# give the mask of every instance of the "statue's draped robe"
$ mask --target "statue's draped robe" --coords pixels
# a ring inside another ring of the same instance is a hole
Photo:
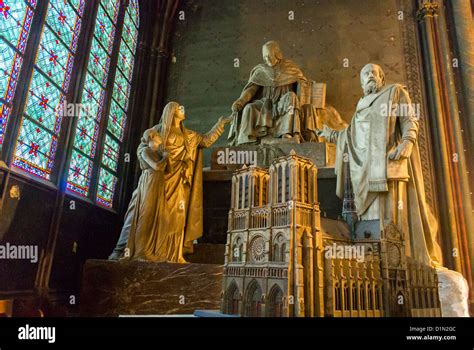
[[[297,134],[301,133],[300,118],[301,111],[298,98],[294,90],[294,84],[300,81],[307,81],[300,69],[290,60],[282,59],[274,68],[261,63],[252,69],[248,82],[245,86],[239,98],[245,105],[241,114],[235,118],[231,125],[228,137],[230,144],[243,144],[257,141],[257,138],[267,136],[280,137],[285,134]]]
[[[139,186],[128,245],[130,252],[130,258],[154,261],[184,262],[183,253],[192,252],[193,241],[202,236],[203,226],[202,181],[202,147],[210,147],[224,131],[224,123],[220,122],[208,133],[203,135],[182,127],[180,131],[172,129],[165,141],[165,148],[168,153],[166,165],[161,175],[155,175],[157,179],[161,176],[161,181],[155,181],[149,184],[145,182]],[[145,228],[140,229],[141,225]]]
[[[361,98],[350,124],[347,128],[341,131],[332,131],[329,141],[337,143],[335,171],[337,175],[337,183],[336,194],[342,199],[344,195],[344,179],[346,178],[344,162],[349,162],[350,176],[354,193],[355,206],[360,220],[372,220],[384,217],[384,226],[393,221],[404,234],[408,252],[418,261],[426,263],[441,263],[440,248],[436,241],[438,225],[426,200],[418,146],[416,142],[418,130],[418,120],[412,108],[407,108],[411,103],[408,93],[404,87],[396,84],[384,87],[378,92]],[[404,139],[414,142],[412,153],[409,158],[396,161],[388,160],[388,154],[395,149]]]
[[[159,231],[160,224],[161,226],[168,217],[162,218],[159,216],[165,211],[164,192],[163,184],[164,178],[164,172],[166,165],[166,160],[160,160],[157,171],[144,159],[144,153],[148,153],[148,157],[155,158],[158,162],[158,154],[151,151],[146,142],[142,142],[139,147],[137,153],[140,166],[142,171],[137,188],[134,192],[133,200],[134,204],[131,210],[130,232],[127,246],[129,250],[128,254],[130,258],[147,260],[157,255],[155,251],[158,244],[158,235],[150,233]]]

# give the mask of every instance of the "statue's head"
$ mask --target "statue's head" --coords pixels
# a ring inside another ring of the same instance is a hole
[[[171,101],[164,107],[161,119],[159,124],[159,128],[161,136],[164,142],[166,142],[167,138],[172,125],[175,121],[182,122],[185,118],[185,111],[183,106],[176,102]]]
[[[281,61],[283,57],[279,44],[275,41],[269,41],[263,45],[262,49],[262,53],[263,59],[265,63],[266,64],[271,67],[273,67]]]
[[[360,77],[361,85],[365,95],[366,95],[378,92],[385,84],[385,75],[381,67],[377,64],[369,63],[363,67],[360,73]]]
[[[175,119],[182,120],[186,119],[185,118],[185,109],[183,105],[179,105],[179,106],[176,110],[174,114]]]

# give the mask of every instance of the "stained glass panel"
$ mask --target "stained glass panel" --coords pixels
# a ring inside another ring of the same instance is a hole
[[[14,95],[23,62],[23,55],[29,35],[34,14],[34,9],[36,2],[32,0],[28,2],[21,0],[12,1],[4,0],[0,0],[0,150],[2,146]],[[30,3],[31,7],[26,4]]]
[[[89,118],[84,118],[82,117],[78,119],[77,130],[74,141],[74,147],[82,152],[89,157],[93,158],[95,154],[95,142],[93,142],[97,139],[98,131],[98,124]]]
[[[105,90],[109,74],[110,62],[110,56],[114,44],[115,32],[115,24],[120,2],[119,0],[108,0],[101,1],[99,5],[87,70],[86,80],[82,94],[82,104],[90,104],[89,111],[92,118],[86,118],[80,117],[76,126],[74,142],[74,149],[82,155],[92,162],[94,158],[98,139],[99,123],[102,117],[102,111],[104,106],[105,96]],[[71,175],[78,171],[71,166],[69,170],[68,183],[68,189],[73,192],[77,192],[79,188],[82,193],[89,193],[90,173],[82,169],[81,174],[89,174],[83,185],[79,184],[77,178]]]
[[[119,144],[115,141],[108,135],[106,135],[106,136],[103,155],[102,159],[102,163],[110,169],[114,171],[118,170],[117,169],[118,160],[119,156],[119,148],[120,150]]]
[[[7,105],[0,101],[0,146],[2,145],[4,137],[4,132],[3,132],[6,128],[6,123],[10,112],[10,108]]]
[[[57,145],[57,137],[56,137],[47,131],[38,124],[26,118],[23,118],[19,136],[17,141],[13,165],[45,179],[50,179],[50,173],[52,169],[54,156]]]
[[[112,96],[119,105],[125,110],[127,110],[128,105],[128,101],[130,89],[130,85],[123,75],[118,69],[117,72],[115,79],[114,88]]]
[[[56,1],[51,4],[51,8],[48,12],[46,21],[52,32],[64,43],[68,46],[74,54],[77,47],[77,42],[81,23],[80,18],[76,16],[76,13],[67,1]]]
[[[112,133],[118,140],[122,141],[124,133],[125,123],[126,117],[125,113],[118,105],[114,100],[112,100],[110,109],[110,113],[108,121],[108,128],[107,126],[108,131]]]
[[[139,10],[138,1],[136,0],[132,0],[130,3],[128,9],[127,7],[127,12],[129,13],[131,18],[133,21],[136,28],[140,27],[139,26]]]
[[[31,8],[29,8],[23,0],[15,0],[11,1],[5,0],[0,0],[0,36],[4,38],[18,49],[20,53],[24,53],[24,52],[29,34],[34,12]]]
[[[67,188],[77,193],[82,196],[87,197],[90,184],[90,178],[93,166],[93,162],[91,161],[80,153],[74,150],[71,156],[71,161],[70,168],[73,170],[69,172]]]
[[[74,11],[65,0],[51,0],[48,6],[46,21],[41,35],[40,42],[31,80],[28,89],[28,95],[25,110],[21,122],[13,160],[13,165],[45,179],[50,179],[50,175],[53,168],[60,129],[65,99],[68,89],[74,59],[73,52],[69,51],[74,48],[80,29],[81,23],[80,16],[83,10],[85,0],[75,1],[76,7]]]
[[[23,60],[22,56],[19,54],[12,48],[6,44],[3,43],[3,39],[0,39],[0,46],[1,44],[0,53],[0,98],[3,98],[6,102],[10,103],[12,101],[14,93],[18,78],[19,73]]]
[[[109,69],[110,62],[110,58],[105,52],[99,44],[96,38],[93,38],[93,40],[90,55],[91,64],[87,65],[90,71],[103,86],[105,86],[107,81],[107,77],[108,77],[107,73]]]
[[[104,47],[109,55],[111,54],[113,46],[113,39],[115,35],[115,27],[110,20],[106,15],[105,12],[101,6],[99,6],[94,34],[94,35],[98,40]]]
[[[112,207],[114,195],[115,187],[117,182],[117,178],[111,173],[101,167],[99,177],[97,195],[97,201],[98,203],[107,207]]]
[[[114,24],[116,24],[118,12],[119,10],[119,4],[121,4],[117,1],[111,0],[105,0],[101,1],[101,4],[106,11],[109,16],[112,20]]]
[[[95,80],[91,74],[87,74],[82,97],[82,103],[97,103],[101,100],[101,96],[104,94],[102,86]],[[100,118],[96,119],[100,120]]]
[[[128,11],[125,17],[125,21],[124,28],[122,34],[122,40],[127,44],[131,51],[135,51],[137,41],[138,31],[131,20],[130,17]]]
[[[36,66],[42,70],[46,75],[64,91],[68,90],[69,79],[66,79],[70,74],[74,60],[74,56],[66,48],[51,31],[48,27],[45,27],[40,45],[38,49],[38,54],[36,60]]]
[[[132,0],[127,9],[124,20],[124,25],[122,29],[122,38],[120,43],[118,67],[116,71],[113,91],[108,120],[106,137],[102,157],[100,174],[97,192],[97,202],[108,207],[112,206],[117,179],[114,174],[117,170],[118,159],[124,134],[126,119],[126,114],[130,93],[134,62],[134,53],[136,49],[138,32],[138,1]],[[113,171],[110,174],[105,167]]]
[[[58,133],[59,132],[64,100],[64,95],[60,90],[50,83],[48,79],[41,73],[35,70],[32,79],[29,89],[28,99],[26,104],[25,113],[28,117],[36,121],[41,124],[46,128],[54,133]]]
[[[134,62],[134,57],[126,45],[121,45],[119,55],[119,67],[123,73],[127,78],[128,81],[131,82],[131,77],[133,72]]]

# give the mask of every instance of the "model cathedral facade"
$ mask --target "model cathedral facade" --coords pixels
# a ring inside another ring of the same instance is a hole
[[[380,234],[359,237],[351,235],[348,225],[338,220],[321,218],[318,199],[317,180],[317,169],[310,159],[299,156],[293,150],[289,155],[275,159],[267,170],[256,166],[244,167],[234,173],[232,180],[232,195],[228,226],[221,311],[226,314],[254,317],[302,317],[323,316],[368,317],[391,316],[440,316],[436,274],[433,268],[420,264],[406,256],[402,235],[393,224],[388,224]],[[327,254],[336,247],[357,248],[364,252],[363,259]],[[346,227],[346,235],[341,235],[334,227]]]

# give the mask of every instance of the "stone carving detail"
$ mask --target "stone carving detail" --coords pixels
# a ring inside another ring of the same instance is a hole
[[[388,252],[389,266],[395,268],[400,266],[401,262],[401,253],[400,249],[397,245],[392,243],[388,243]]]
[[[251,243],[250,248],[251,257],[252,261],[256,262],[260,262],[263,261],[264,257],[265,245],[264,239],[261,237],[255,237]]]

